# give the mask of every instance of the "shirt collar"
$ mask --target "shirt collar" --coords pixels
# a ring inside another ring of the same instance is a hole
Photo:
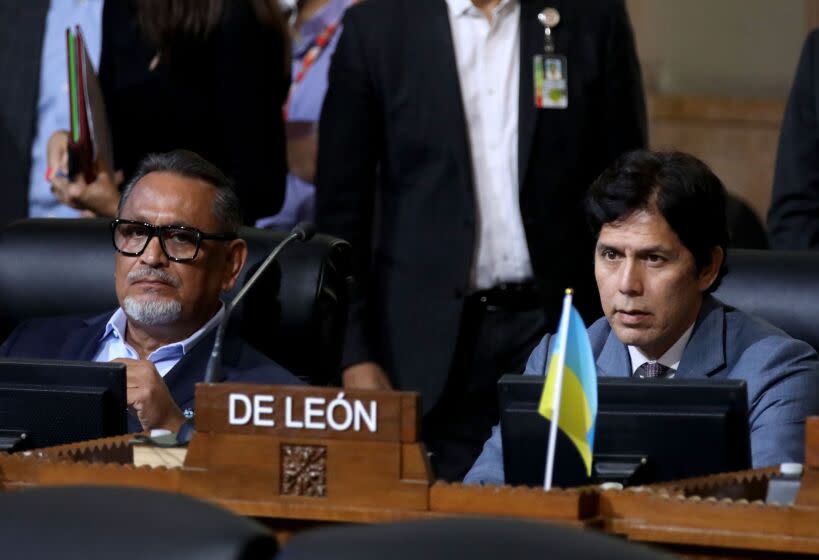
[[[451,14],[455,16],[461,16],[467,14],[470,10],[474,10],[476,14],[480,13],[479,9],[473,4],[472,0],[445,0],[448,6]],[[508,5],[516,1],[517,0],[501,0],[499,4],[495,9],[495,13],[498,13]]]
[[[154,351],[152,355],[158,352],[163,351],[180,349],[183,355],[187,354],[190,349],[206,334],[217,325],[220,323],[225,312],[225,306],[222,304],[214,316],[199,329],[184,340],[172,343],[161,347]],[[121,306],[113,314],[106,324],[103,334],[100,339],[100,343],[110,337],[118,338],[125,345],[125,334],[127,323],[127,318]]]
[[[693,331],[694,322],[689,327],[673,345],[656,361],[676,371],[679,367],[685,347],[689,340]],[[628,345],[628,349],[632,368],[632,373],[635,373],[638,368],[647,362],[654,361],[647,358],[637,347]]]

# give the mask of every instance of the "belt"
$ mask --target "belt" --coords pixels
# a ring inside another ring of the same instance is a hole
[[[542,306],[537,287],[535,283],[531,281],[517,283],[501,283],[492,288],[474,292],[467,297],[469,301],[488,310],[522,311],[535,309]]]

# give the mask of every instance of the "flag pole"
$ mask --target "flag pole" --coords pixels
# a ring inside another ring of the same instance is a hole
[[[554,459],[556,445],[562,389],[562,384],[564,372],[568,332],[572,301],[573,289],[567,289],[563,304],[559,327],[559,338],[557,347],[560,351],[557,357],[557,367],[555,373],[555,379],[548,445],[546,460],[544,482],[544,490],[549,491],[552,486]],[[549,382],[547,378],[543,382]]]

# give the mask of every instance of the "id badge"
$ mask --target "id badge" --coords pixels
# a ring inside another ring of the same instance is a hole
[[[566,109],[568,105],[567,70],[567,64],[566,57],[552,54],[546,55],[535,55],[533,59],[534,73],[534,100],[536,108],[549,109]]]

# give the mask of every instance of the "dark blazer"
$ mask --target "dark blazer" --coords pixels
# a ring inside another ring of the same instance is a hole
[[[819,412],[819,359],[814,349],[803,341],[794,339],[769,323],[723,304],[711,296],[706,296],[690,339],[683,353],[675,378],[741,379],[747,383],[750,436],[753,466],[757,468],[787,462],[802,462],[804,458],[804,419]],[[598,376],[629,377],[632,371],[628,349],[616,336],[606,319],[602,318],[588,328]],[[481,483],[504,484],[502,442],[500,428],[495,426],[478,459],[464,479],[464,483]],[[530,356],[524,374],[541,375],[552,335],[546,335]]]
[[[259,22],[249,0],[226,1],[221,22],[207,39],[183,44],[170,60],[159,64],[152,72],[148,67],[157,50],[146,41],[138,26],[132,1],[119,0],[104,3],[102,45],[99,73],[112,132],[116,165],[128,177],[133,173],[139,160],[149,153],[182,148],[197,152],[235,180],[246,224],[253,225],[258,218],[276,213],[283,203],[286,172],[285,138],[281,108],[289,85],[284,65],[286,39],[278,31]]]
[[[359,3],[348,10],[330,71],[329,86],[322,113],[317,178],[317,221],[319,229],[352,242],[358,292],[351,307],[343,365],[373,360],[385,366],[397,388],[421,391],[427,411],[437,401],[447,379],[469,283],[476,238],[476,214],[470,149],[446,4],[444,0],[381,0]],[[646,145],[645,105],[630,25],[621,0],[521,0],[519,132],[520,207],[532,261],[549,321],[556,321],[563,289],[574,286],[587,321],[601,315],[592,270],[592,244],[580,203],[590,182],[620,153]],[[535,109],[533,99],[532,57],[543,52],[544,29],[535,16],[548,5],[558,9],[562,18],[554,33],[557,52],[568,58],[569,107],[565,110]],[[376,174],[380,187],[376,197]]]
[[[785,112],[778,147],[771,201],[767,217],[768,233],[771,249],[819,249],[819,148],[819,70],[819,30],[813,30],[805,41]]]
[[[70,316],[28,320],[12,332],[0,348],[0,356],[5,357],[91,361],[99,348],[106,324],[112,313],[107,313],[90,317],[84,316]],[[238,337],[229,335],[224,339],[222,361],[227,382],[238,382],[293,385],[303,383],[280,366],[255,350]],[[192,349],[164,376],[164,380],[178,406],[183,409],[194,409],[194,385],[202,380],[215,337],[215,329],[196,343]],[[129,419],[129,431],[143,431],[137,419],[131,415]]]
[[[42,45],[49,0],[28,0],[24,2],[0,2],[0,175],[3,179],[3,187],[0,191],[0,226],[28,215],[29,176],[31,164],[31,151],[36,129],[36,107],[38,102]]]

